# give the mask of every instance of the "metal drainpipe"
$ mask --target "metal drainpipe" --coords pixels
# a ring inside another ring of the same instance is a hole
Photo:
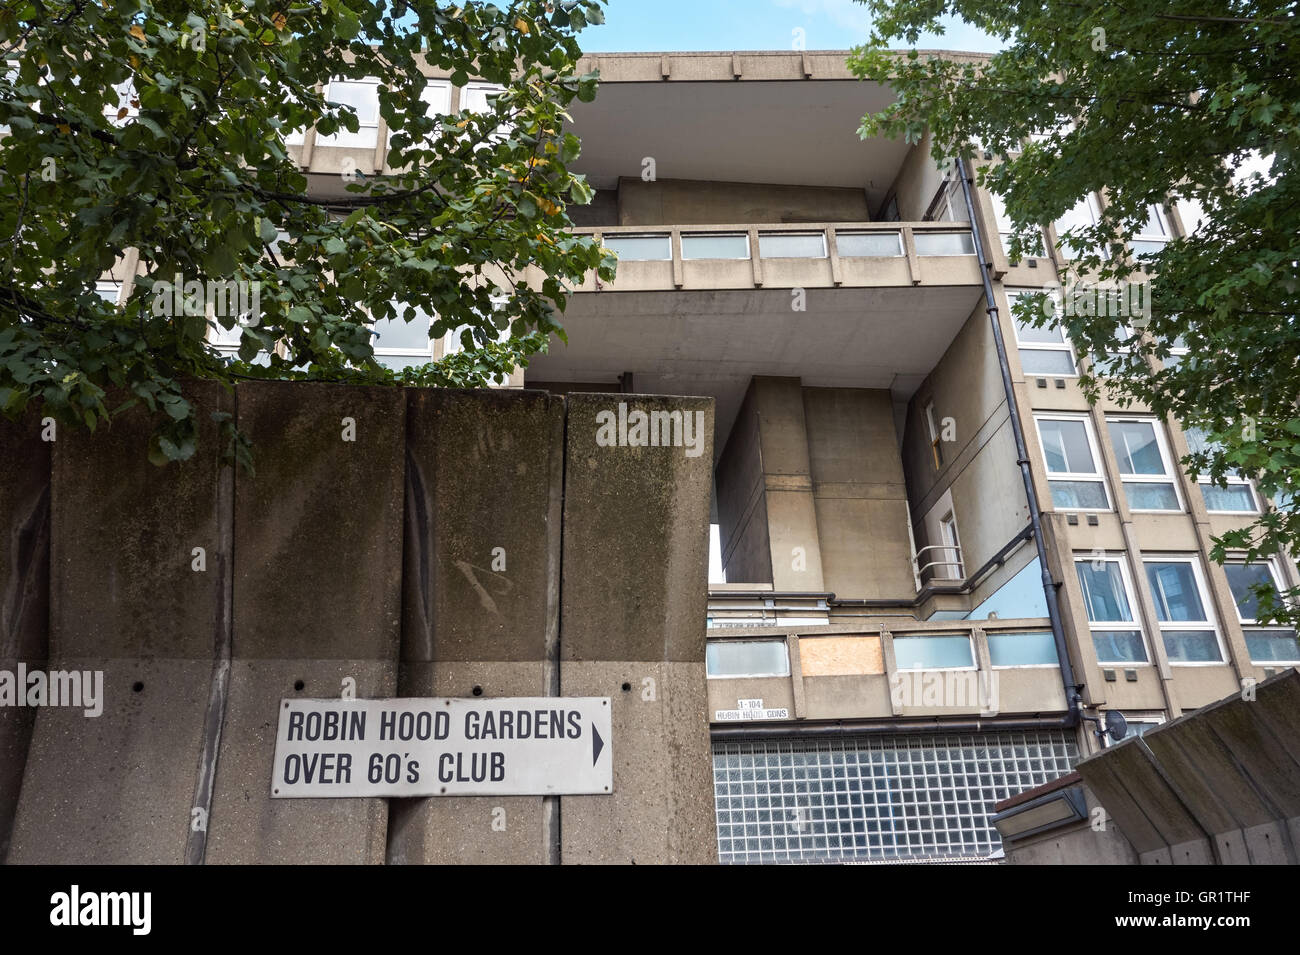
[[[1033,481],[1025,438],[1020,418],[990,275],[990,264],[972,198],[965,160],[958,156],[956,163],[980,269],[984,292],[1006,399],[1021,473],[1029,509],[1029,516],[1041,570],[1043,587],[1067,702],[1066,725],[1071,726],[1078,723],[1080,699],[1065,639],[1057,593],[1051,578],[1041,524],[1039,503]]]

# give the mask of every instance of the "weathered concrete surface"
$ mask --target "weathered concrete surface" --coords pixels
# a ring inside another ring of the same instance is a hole
[[[1077,769],[1146,863],[1295,864],[1300,823],[1300,673],[1291,669],[1256,686],[1254,699],[1235,694],[1081,762]]]
[[[98,434],[62,427],[52,451],[51,533],[50,670],[104,671],[103,715],[88,719],[79,708],[42,708],[37,715],[8,861],[27,863],[128,863],[183,862],[214,649],[228,564],[221,548],[220,442],[209,412],[232,409],[231,397],[217,385],[191,387],[199,408],[200,446],[193,459],[159,468],[148,463],[146,449],[153,422],[141,408],[131,410]],[[206,549],[206,570],[192,570],[194,547]]]
[[[706,712],[706,676],[703,662],[565,662],[560,670],[564,696],[609,696],[611,703],[614,791],[612,795],[566,796],[561,799],[562,861],[566,864],[712,864],[717,862],[717,838],[711,755]]]
[[[707,605],[707,561],[713,427],[713,399],[630,395],[575,394],[568,395],[561,620],[562,661],[646,660],[660,662],[703,662]],[[683,447],[604,447],[596,445],[597,413],[616,410],[622,401],[632,410],[702,412],[705,429],[702,454],[688,458]]]
[[[6,530],[0,542],[0,670],[16,674],[19,663],[44,668],[48,652],[50,444],[40,438],[41,416],[35,407],[16,422],[0,416],[0,526]],[[0,708],[0,863],[5,860],[36,713],[32,708],[8,706]]]
[[[564,416],[563,399],[540,392],[412,390],[408,391],[406,451],[406,504],[400,693],[405,696],[471,697],[476,687],[484,697],[548,695],[547,655],[557,639]],[[390,801],[389,863],[543,863],[548,861],[546,807],[541,796],[434,798]]]
[[[215,781],[206,856],[207,863],[382,863],[388,812],[382,799],[269,799],[275,731],[281,699],[288,696],[329,697],[339,696],[345,679],[354,679],[359,698],[394,695],[399,632],[405,396],[395,389],[276,382],[240,385],[237,420],[254,444],[256,475],[235,475],[235,579],[231,681]]]
[[[713,423],[712,399],[624,395],[576,394],[568,396],[561,618],[561,694],[568,696],[610,696],[613,722],[614,792],[611,796],[565,796],[561,801],[563,862],[673,863],[717,861],[704,665],[708,526]],[[599,412],[617,412],[620,401],[633,410],[701,412],[705,430],[701,454],[688,457],[685,447],[606,446],[598,443]]]

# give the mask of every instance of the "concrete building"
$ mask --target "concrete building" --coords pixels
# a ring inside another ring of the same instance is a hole
[[[858,139],[861,116],[889,102],[888,85],[855,80],[838,51],[589,55],[580,68],[601,70],[597,99],[571,108],[584,153],[574,165],[598,191],[574,219],[621,257],[616,282],[587,278],[563,315],[570,342],[536,358],[507,384],[561,394],[604,392],[707,397],[715,401],[713,516],[725,579],[709,582],[707,680],[719,857],[723,862],[977,860],[1001,856],[993,804],[1064,775],[1102,746],[1088,719],[1119,709],[1138,734],[1300,662],[1294,633],[1255,626],[1239,602],[1253,581],[1300,584],[1290,557],[1251,567],[1210,562],[1211,536],[1249,522],[1266,503],[1246,477],[1221,488],[1190,480],[1177,463],[1196,436],[1139,408],[1086,402],[1077,375],[1086,362],[1056,330],[1018,327],[1008,306],[1015,295],[1057,283],[1063,257],[1048,226],[1042,255],[1011,263],[1000,239],[1009,227],[994,197],[974,186],[972,170],[935,164],[928,144]],[[363,107],[361,130],[325,140],[310,130],[293,148],[317,189],[335,188],[344,159],[366,173],[383,173],[386,127]],[[453,110],[483,103],[491,88],[430,75],[430,108]],[[1154,209],[1146,243],[1165,241],[1192,226],[1175,207]],[[439,358],[447,344],[418,342],[382,352],[396,362]],[[369,103],[366,84],[353,83],[348,102]],[[1095,196],[1074,213],[1094,216],[1106,197]]]

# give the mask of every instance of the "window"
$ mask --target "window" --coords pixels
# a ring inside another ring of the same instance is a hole
[[[1183,336],[1181,335],[1175,337],[1169,345],[1169,355],[1163,359],[1163,365],[1168,368],[1177,368],[1191,351]]]
[[[1053,504],[1057,508],[1077,510],[1111,510],[1111,504],[1099,464],[1100,459],[1090,421],[1085,416],[1038,416],[1036,420],[1048,472]]]
[[[748,233],[721,234],[700,233],[681,236],[683,259],[748,259],[750,255]]]
[[[1113,343],[1109,351],[1093,355],[1091,359],[1093,373],[1099,376],[1105,376],[1120,363],[1120,356],[1132,354],[1132,343],[1136,333],[1126,321],[1118,320]]]
[[[987,633],[992,667],[1043,666],[1055,666],[1059,663],[1053,634],[1049,631],[1012,633]]]
[[[376,319],[370,326],[374,335],[372,344],[377,362],[385,367],[395,370],[427,364],[433,360],[433,345],[429,334],[433,318],[426,311],[393,301],[396,317]],[[409,322],[405,319],[408,307],[413,313]]]
[[[1014,227],[1007,213],[1004,202],[1001,196],[990,191],[986,194],[989,196],[992,210],[1004,252],[1009,250]],[[1030,256],[1040,256],[1044,254],[1041,233],[1036,237],[1036,243],[1029,251]]]
[[[496,84],[478,82],[474,82],[469,84],[461,90],[460,109],[479,113],[492,111],[493,107],[489,98],[504,91],[504,87]]]
[[[942,468],[944,461],[942,450],[942,432],[938,424],[933,401],[926,403],[925,414],[932,452],[932,456],[936,469]]]
[[[1041,293],[1032,289],[1018,290],[1007,290],[1013,322],[1018,343],[1022,370],[1027,375],[1073,376],[1077,374],[1076,361],[1072,347],[1063,329],[1056,320],[1039,328],[1027,323],[1017,316],[1016,303],[1020,297]],[[1057,315],[1061,314],[1057,302]]]
[[[1040,563],[1035,556],[1010,579],[966,615],[964,619],[976,620],[1001,618],[1007,619],[1047,617],[1048,613]]]
[[[1279,569],[1274,561],[1251,563],[1240,561],[1228,561],[1223,568],[1235,601],[1251,661],[1257,664],[1292,664],[1300,662],[1300,644],[1295,631],[1289,628],[1273,626],[1263,627],[1257,624],[1258,599],[1254,591],[1255,586],[1264,586],[1279,595],[1281,591]]]
[[[942,564],[938,567],[936,576],[952,579],[961,579],[964,575],[956,521],[954,513],[950,511],[940,519],[940,537],[944,546],[941,552]]]
[[[711,641],[706,644],[706,675],[711,678],[766,677],[789,676],[790,671],[787,646],[784,639],[763,640],[731,640]]]
[[[378,79],[368,78],[363,80],[334,80],[327,84],[324,94],[325,101],[332,107],[342,105],[351,106],[355,112],[359,129],[354,133],[341,126],[334,134],[318,137],[317,144],[323,146],[366,148],[374,147],[378,140],[379,108]]]
[[[604,246],[616,254],[621,261],[671,261],[671,244],[669,235],[633,235],[621,234],[613,235],[605,234],[602,240]]]
[[[895,635],[892,639],[897,670],[972,669],[976,666],[970,638],[965,635]]]
[[[759,246],[760,256],[766,258],[827,258],[827,252],[824,232],[814,233],[765,233],[759,235]]]
[[[1203,205],[1199,199],[1193,197],[1179,198],[1175,203],[1182,225],[1184,235],[1193,235],[1209,220]]]
[[[109,303],[114,305],[119,304],[122,282],[111,280],[96,281],[95,288],[95,293],[101,298]]]
[[[1076,236],[1082,231],[1093,229],[1100,220],[1100,207],[1096,196],[1090,192],[1071,210],[1054,223],[1057,240],[1057,245],[1062,257],[1067,259],[1074,258],[1077,252],[1064,246],[1064,237],[1067,232],[1074,232]]]
[[[973,255],[975,251],[971,232],[923,232],[919,231],[914,233],[914,242],[918,256],[950,256]]]
[[[1097,659],[1102,664],[1127,664],[1146,663],[1148,659],[1140,626],[1136,624],[1133,612],[1132,590],[1125,561],[1119,557],[1090,557],[1076,557],[1076,569],[1084,600]]]
[[[1198,562],[1192,557],[1159,557],[1144,559],[1147,578],[1167,656],[1171,663],[1218,663],[1224,660],[1216,627],[1208,612],[1205,585]]]
[[[1207,510],[1211,513],[1255,513],[1259,510],[1252,485],[1248,478],[1238,472],[1223,475],[1226,486],[1221,486],[1203,476],[1198,482]],[[1205,432],[1199,428],[1184,426],[1184,434],[1191,453],[1211,453],[1219,446],[1210,440]]]
[[[899,257],[903,255],[901,232],[837,232],[836,237],[837,250],[840,257]]]
[[[1161,205],[1150,205],[1147,221],[1137,235],[1135,235],[1130,243],[1130,248],[1133,254],[1138,257],[1155,254],[1162,250],[1172,236],[1167,215]]]
[[[1163,432],[1154,418],[1108,418],[1107,423],[1125,494],[1131,509],[1135,511],[1183,511],[1183,505],[1173,475],[1172,461]]]
[[[451,85],[449,80],[429,80],[420,95],[420,99],[425,105],[426,109],[425,113],[426,117],[438,120],[450,114],[451,110]],[[431,133],[424,141],[426,146],[431,142],[435,133]]]
[[[1164,723],[1164,717],[1159,715],[1150,716],[1130,717],[1126,716],[1127,731],[1124,739],[1140,737],[1157,728]],[[1115,744],[1108,735],[1102,737],[1102,744],[1107,747]]]

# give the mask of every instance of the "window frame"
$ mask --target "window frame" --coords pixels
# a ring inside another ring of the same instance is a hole
[[[1112,447],[1116,457],[1116,468],[1129,510],[1133,513],[1172,514],[1186,514],[1187,510],[1171,448],[1160,419],[1152,415],[1106,414],[1105,418]],[[1112,423],[1134,423],[1149,424],[1153,431],[1164,472],[1159,475],[1126,475],[1120,468],[1120,456],[1116,447],[1114,434],[1109,430]],[[1129,502],[1125,485],[1129,483],[1150,484],[1167,484],[1173,487],[1177,505],[1175,509],[1159,508],[1136,508]]]
[[[1053,511],[1070,512],[1109,513],[1115,512],[1115,501],[1109,490],[1109,483],[1106,477],[1104,464],[1091,416],[1085,413],[1053,412],[1034,412],[1034,419],[1042,457],[1050,492],[1052,481],[1073,482],[1101,482],[1107,502],[1106,508],[1067,506],[1059,506],[1052,500]],[[1055,472],[1050,469],[1040,422],[1045,421],[1082,421],[1096,473],[1091,474],[1084,472]]]
[[[1128,252],[1135,260],[1139,255],[1152,254],[1148,252],[1140,252],[1135,248],[1135,244],[1140,242],[1149,243],[1158,243],[1162,248],[1174,239],[1169,213],[1161,203],[1153,203],[1148,206],[1150,213],[1147,222],[1142,226],[1144,230],[1153,217],[1164,232],[1160,234],[1142,231],[1130,237],[1127,243]]]
[[[745,261],[753,259],[753,252],[748,231],[703,231],[701,232],[684,232],[680,233],[681,245],[681,255],[682,261]],[[740,237],[744,239],[746,251],[744,255],[719,257],[715,256],[701,256],[687,255],[686,246],[689,239],[704,237],[731,238]]]
[[[706,640],[706,680],[749,679],[789,679],[792,675],[793,671],[790,660],[789,643],[784,637],[738,637],[738,638]],[[749,673],[713,674],[708,672],[708,654],[707,649],[709,645],[734,645],[746,643],[768,643],[781,645],[785,664],[785,673]]]
[[[896,633],[891,635],[891,651],[894,657],[894,672],[899,673],[951,671],[956,672],[979,671],[979,660],[972,633],[968,632],[936,633]],[[965,638],[972,664],[959,666],[933,666],[905,667],[898,664],[897,659],[896,641],[900,639],[915,639],[924,640],[936,638]]]
[[[1015,314],[1015,303],[1020,297],[1036,294],[1041,294],[1044,290],[1015,287],[1004,289],[1008,302],[1008,313],[1017,345],[1017,349],[1023,377],[1079,378],[1079,356],[1059,317],[1064,313],[1059,298],[1055,299],[1055,319],[1052,326],[1060,335],[1062,343],[1038,342],[1026,342],[1021,339],[1021,330]],[[1063,351],[1069,356],[1072,369],[1070,373],[1029,371],[1025,369],[1024,356],[1025,351]]]
[[[353,107],[358,119],[358,129],[354,134],[341,125],[338,130],[328,136],[317,133],[316,146],[329,148],[365,150],[374,149],[379,145],[380,139],[379,130],[383,120],[380,104],[379,90],[382,80],[378,77],[366,77],[360,78],[341,77],[333,78],[326,82],[322,90],[322,100],[328,104],[352,106],[352,104],[329,100],[334,84],[349,84],[373,87],[375,119],[373,124],[363,121],[359,109]],[[355,136],[362,137],[370,129],[374,129],[374,138],[372,142],[337,142],[339,136]]]
[[[990,667],[995,670],[1011,670],[1042,669],[1046,668],[1059,669],[1060,665],[1059,658],[1053,662],[1026,664],[1000,664],[993,662],[993,654],[992,643],[989,641]],[[986,628],[986,640],[995,637],[1008,637],[1045,634],[1049,637],[1053,636],[1050,630],[1026,628],[1017,630],[991,631]],[[1055,652],[1055,644],[1053,640],[1053,648]]]
[[[1150,579],[1147,567],[1151,564],[1186,563],[1191,566],[1200,601],[1206,615],[1206,621],[1202,623],[1194,621],[1164,621],[1159,619],[1159,606],[1154,589],[1150,595],[1156,612],[1155,624],[1163,646],[1165,630],[1213,632],[1219,651],[1220,659],[1212,661],[1183,661],[1169,658],[1167,646],[1165,650],[1167,661],[1170,666],[1223,666],[1231,663],[1223,631],[1216,618],[1215,609],[1205,570],[1198,555],[1173,553],[1175,554],[1143,554],[1142,560],[1145,582],[1150,588]]]
[[[1210,508],[1205,492],[1206,486],[1226,491],[1205,475],[1194,479],[1208,515],[1228,515],[1237,516],[1262,513],[1262,497],[1252,479],[1235,471],[1224,474],[1224,480],[1227,485],[1245,486],[1253,504],[1251,510],[1218,510]],[[1182,431],[1190,453],[1196,453],[1199,449],[1193,446],[1193,439],[1206,450],[1212,450],[1214,443],[1198,429],[1184,425]]]
[[[1243,640],[1246,644],[1248,658],[1253,666],[1300,666],[1300,649],[1293,660],[1255,661],[1250,654],[1249,642],[1244,640],[1248,632],[1253,631],[1270,633],[1290,634],[1300,647],[1300,639],[1295,628],[1274,624],[1259,624],[1256,618],[1245,618],[1236,594],[1232,592],[1231,580],[1228,584],[1237,618],[1243,633]],[[1278,557],[1271,557],[1261,561],[1247,562],[1243,555],[1230,555],[1224,564],[1226,580],[1226,567],[1230,565],[1246,566],[1262,564],[1266,569],[1277,593],[1281,594],[1287,589]]]
[[[1091,217],[1091,222],[1088,227],[1095,228],[1099,223],[1101,216],[1101,210],[1100,201],[1096,193],[1089,191],[1082,201],[1078,203],[1067,212],[1066,216],[1073,214],[1082,204]],[[1060,229],[1060,223],[1065,221],[1065,215],[1052,223],[1055,251],[1062,261],[1076,261],[1075,253],[1064,246],[1061,241],[1063,233],[1074,227],[1068,224],[1065,230]],[[1110,258],[1106,250],[1102,248],[1099,252],[1102,259]]]
[[[1091,606],[1085,595],[1083,602],[1090,638],[1097,632],[1136,631],[1141,642],[1145,658],[1141,661],[1115,660],[1104,660],[1096,654],[1096,642],[1094,637],[1092,644],[1094,655],[1100,667],[1132,667],[1153,665],[1153,650],[1140,617],[1141,613],[1133,578],[1130,571],[1128,555],[1124,553],[1105,553],[1100,558],[1094,554],[1081,554],[1077,552],[1073,555],[1076,568],[1076,576],[1082,592],[1083,586],[1076,566],[1081,563],[1115,563],[1119,567],[1121,582],[1132,619],[1128,621],[1094,621],[1091,616]]]

